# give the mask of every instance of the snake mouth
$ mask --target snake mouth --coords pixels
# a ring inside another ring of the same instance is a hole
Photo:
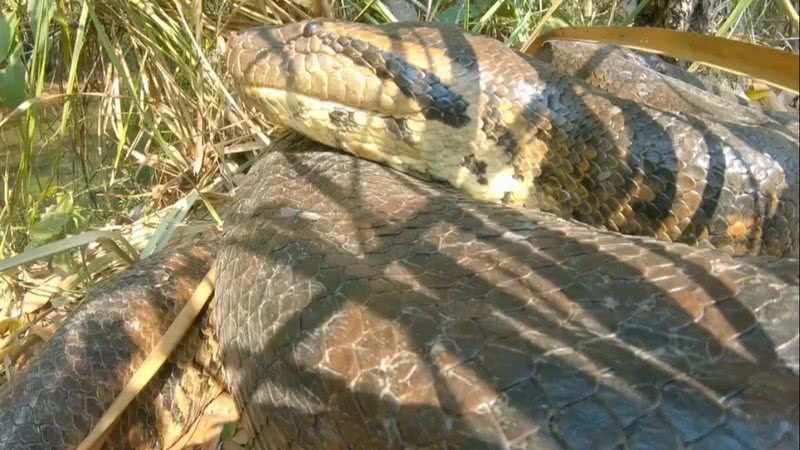
[[[357,24],[315,20],[295,23],[280,27],[245,31],[232,40],[228,57],[229,67],[235,82],[242,88],[251,90],[263,88],[297,94],[322,101],[333,102],[357,110],[368,111],[389,117],[411,117],[419,115],[430,121],[437,121],[454,128],[462,128],[471,121],[467,111],[471,103],[451,85],[459,81],[456,76],[469,72],[463,67],[453,70],[456,63],[439,50],[427,49],[416,43],[402,43],[388,35],[378,33]]]

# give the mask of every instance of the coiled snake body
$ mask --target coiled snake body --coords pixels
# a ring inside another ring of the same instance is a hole
[[[317,21],[241,34],[230,46],[230,69],[244,99],[272,118],[343,150],[457,186],[469,195],[305,142],[283,141],[257,164],[239,189],[240,201],[227,217],[218,258],[219,278],[214,308],[194,332],[183,353],[193,354],[204,333],[215,338],[205,372],[192,369],[198,358],[169,366],[125,419],[109,446],[169,446],[163,432],[173,423],[185,428],[206,400],[179,386],[211,385],[216,375],[234,395],[250,437],[247,448],[309,448],[744,449],[796,448],[798,443],[798,259],[733,256],[729,253],[797,254],[797,138],[772,122],[742,125],[659,111],[596,92],[542,65],[531,65],[498,44],[438,27],[398,25],[381,29]],[[138,337],[144,318],[129,311],[136,321],[97,316],[105,302],[124,318],[126,302],[138,297],[156,311],[198,279],[216,245],[211,241],[178,263],[168,255],[95,292],[93,301],[74,316],[17,383],[0,396],[0,448],[68,448],[83,436],[114,393],[80,381],[103,370],[124,380],[128,366],[153,344]],[[709,242],[721,251],[666,241]],[[601,228],[653,236],[627,237]]]
[[[229,68],[243,97],[271,119],[324,143],[390,166],[450,183],[479,199],[538,208],[623,233],[655,236],[666,241],[707,242],[735,253],[798,254],[798,189],[797,138],[760,124],[725,123],[663,111],[597,92],[541,63],[520,57],[495,40],[465,34],[455,27],[399,23],[378,29],[358,24],[314,21],[242,33],[229,51]]]

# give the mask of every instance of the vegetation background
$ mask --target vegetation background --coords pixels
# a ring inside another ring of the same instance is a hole
[[[196,233],[220,223],[218,209],[226,203],[230,178],[244,170],[273,130],[266,124],[253,123],[242,114],[224,82],[224,54],[226,33],[254,25],[282,23],[323,15],[372,23],[394,21],[400,13],[427,20],[456,24],[471,32],[488,34],[517,49],[532,37],[555,27],[601,25],[655,25],[733,37],[798,53],[797,1],[790,0],[212,0],[0,0],[0,169],[2,176],[0,207],[0,262],[17,257],[0,276],[0,388],[29,358],[35,348],[51,336],[58,322],[77,305],[86,288],[126,265],[127,259],[155,252],[172,232]],[[724,77],[698,69],[751,100],[770,99],[778,94],[751,84],[746,78]]]

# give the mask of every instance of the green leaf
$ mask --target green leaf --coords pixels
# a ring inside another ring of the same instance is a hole
[[[74,202],[72,196],[68,194],[57,194],[57,204],[42,215],[41,219],[34,225],[30,228],[30,247],[36,247],[61,237],[65,233],[65,228],[72,216],[74,206]]]
[[[437,21],[442,23],[453,24],[463,24],[466,15],[467,7],[467,0],[460,0],[437,15]],[[486,12],[493,4],[493,2],[489,0],[479,0],[469,4],[469,11],[470,19],[476,19]]]
[[[0,104],[11,109],[15,108],[26,99],[25,80],[25,68],[16,55],[13,54],[7,58],[7,64],[0,71]]]
[[[41,25],[47,26],[56,7],[56,3],[51,0],[28,0],[27,5],[27,13],[32,25],[33,32],[38,32]]]
[[[10,22],[8,18],[0,14],[0,64],[5,60],[9,53],[12,45],[12,35],[13,29]]]
[[[546,33],[555,29],[562,28],[570,27],[571,25],[565,20],[555,16],[551,16],[545,23],[542,29],[541,35]]]
[[[227,423],[223,425],[223,430],[219,439],[224,442],[225,441],[231,440],[234,436],[236,432],[236,423]]]
[[[454,24],[463,23],[466,12],[466,0],[459,0],[458,2],[441,12],[437,16],[437,21],[447,24]]]
[[[489,6],[489,7],[480,17],[477,24],[473,27],[471,31],[475,33],[479,33],[493,17],[501,15],[498,13],[505,4],[505,0],[498,0]]]

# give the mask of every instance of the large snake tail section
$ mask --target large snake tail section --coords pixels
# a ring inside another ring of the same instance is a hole
[[[75,448],[89,432],[160,338],[209,269],[217,250],[217,240],[213,237],[169,247],[160,254],[137,263],[131,268],[98,285],[88,292],[84,302],[51,339],[37,356],[0,395],[0,450],[65,450]],[[188,333],[181,346],[110,431],[107,449],[145,449],[165,448],[190,426],[214,391],[213,366],[201,367],[196,358],[205,351],[205,340],[200,326],[196,326]]]
[[[620,235],[532,209],[516,209],[476,202],[442,185],[430,184],[321,147],[316,151],[292,152],[291,145],[260,160],[240,189],[241,200],[227,220],[219,262],[216,317],[227,382],[253,435],[248,449],[522,449],[551,450],[674,449],[795,449],[798,444],[798,260],[761,257],[738,259],[719,251]]]

